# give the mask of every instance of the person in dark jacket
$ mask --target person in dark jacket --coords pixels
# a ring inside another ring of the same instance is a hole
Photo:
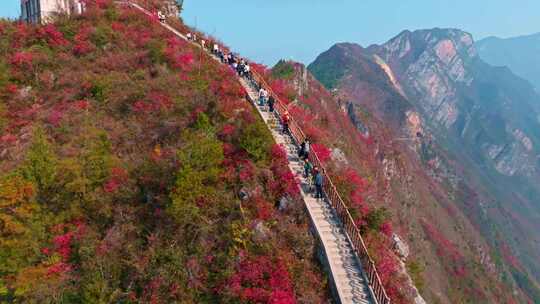
[[[306,160],[304,164],[304,177],[308,179],[309,182],[310,178],[310,177],[313,171],[313,166],[309,160]]]
[[[290,134],[289,126],[290,116],[288,112],[289,111],[285,111],[285,112],[282,117],[282,134]]]
[[[324,198],[323,197],[323,190],[324,178],[320,171],[317,171],[315,177],[315,185],[316,191],[315,198],[320,199]]]
[[[299,158],[304,159],[305,147],[306,143],[304,140],[300,145],[300,149],[298,150],[298,154]]]
[[[274,108],[275,100],[273,96],[274,95],[270,95],[268,99],[268,102],[269,112],[272,113],[274,112]]]

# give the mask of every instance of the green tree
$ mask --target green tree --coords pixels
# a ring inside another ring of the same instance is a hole
[[[272,143],[272,139],[271,135],[263,122],[257,121],[249,124],[242,129],[242,133],[240,139],[240,145],[250,156],[253,160],[258,161],[262,161],[268,159],[268,152],[270,149]]]
[[[44,237],[44,219],[40,207],[35,200],[35,192],[34,185],[17,174],[12,174],[0,177],[0,278],[0,299],[9,297],[14,291],[8,289],[4,280],[8,279],[13,280],[13,276],[17,276],[20,272],[35,264],[39,257],[40,242]],[[17,285],[25,285],[25,282],[17,282]]]
[[[112,146],[105,132],[103,131],[97,131],[97,134],[87,142],[87,149],[83,156],[83,169],[85,178],[88,179],[88,186],[91,188],[86,190],[93,190],[98,187],[101,187],[108,177],[114,161],[112,154]]]
[[[224,159],[222,143],[216,139],[214,134],[201,131],[192,133],[185,133],[183,137],[185,141],[185,145],[178,151],[177,156],[181,167],[177,174],[175,188],[171,195],[172,203],[170,207],[170,212],[177,220],[181,224],[192,221],[200,216],[199,209],[196,202],[202,201],[211,202],[216,200],[218,191],[217,186],[222,169],[221,165]]]
[[[32,144],[27,154],[25,163],[21,169],[22,174],[26,180],[30,181],[36,186],[37,194],[37,198],[39,202],[44,202],[54,192],[54,188],[57,171],[57,165],[58,161],[54,153],[51,145],[47,139],[43,129],[37,128],[34,132]]]

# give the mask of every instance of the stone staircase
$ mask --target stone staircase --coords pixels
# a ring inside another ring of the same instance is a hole
[[[300,182],[301,194],[312,222],[315,234],[321,242],[328,272],[334,289],[334,294],[337,302],[344,304],[356,303],[367,304],[377,303],[361,263],[343,226],[327,199],[315,199],[308,181],[303,175],[303,163],[297,156],[298,143],[294,142],[293,138],[281,132],[282,127],[279,120],[275,115],[257,104],[258,92],[251,82],[243,78],[238,79],[247,92],[253,104],[271,132],[276,143],[282,145],[286,150],[290,169]],[[126,1],[118,1],[122,5],[129,5],[148,15],[152,14],[137,4]],[[161,25],[180,38],[187,40],[186,36],[167,24]],[[219,59],[211,55],[218,63]],[[201,46],[192,42],[194,45]]]
[[[240,81],[248,93],[254,105],[270,130],[276,142],[284,147],[287,153],[290,169],[300,182],[301,193],[314,228],[316,234],[322,244],[326,261],[326,265],[335,289],[335,295],[341,304],[352,303],[376,303],[366,279],[361,264],[354,251],[346,234],[342,228],[341,223],[327,200],[316,199],[310,189],[309,182],[303,175],[303,163],[297,156],[297,146],[290,136],[282,134],[280,124],[275,116],[256,104],[258,94],[255,88],[243,78]]]

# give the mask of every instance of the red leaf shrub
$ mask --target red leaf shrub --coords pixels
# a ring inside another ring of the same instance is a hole
[[[59,275],[61,276],[66,274],[72,271],[72,267],[70,264],[62,262],[57,262],[49,267],[47,270],[47,276],[52,276]]]
[[[19,68],[30,69],[32,68],[32,65],[34,57],[32,53],[25,51],[20,51],[13,54],[9,61],[12,65]]]
[[[128,173],[125,169],[117,167],[111,169],[111,176],[106,182],[104,186],[104,190],[108,193],[112,193],[116,192],[119,188],[127,182],[128,178]]]
[[[61,121],[64,116],[64,112],[60,109],[53,109],[49,115],[47,119],[48,123],[56,127],[58,127]]]
[[[87,101],[85,100],[81,100],[74,103],[75,108],[79,110],[85,110],[89,109],[90,105],[91,104]]]
[[[255,208],[257,219],[265,221],[270,219],[273,215],[274,211],[272,204],[267,201],[262,197],[258,196],[253,199],[253,204]]]
[[[156,112],[167,110],[172,108],[173,104],[172,99],[167,95],[162,93],[152,92],[144,100],[140,100],[134,103],[132,108],[134,112],[146,114]]]
[[[293,304],[297,302],[294,297],[293,286],[288,271],[282,261],[272,261],[271,257],[263,256],[257,257],[243,257],[236,268],[236,272],[229,278],[228,285],[233,296],[244,302],[265,303],[288,303]]]
[[[38,28],[37,32],[37,36],[42,39],[44,40],[50,45],[54,47],[60,46],[64,46],[68,43],[63,34],[57,30],[56,26],[53,24],[48,24],[46,25]]]
[[[18,138],[14,135],[9,133],[2,135],[2,137],[0,137],[0,140],[1,142],[11,144],[17,141]]]
[[[393,233],[393,229],[392,224],[388,221],[381,225],[381,232],[388,237],[391,237]]]
[[[18,88],[17,85],[13,84],[10,84],[6,85],[5,89],[7,93],[12,95],[17,93],[18,92]]]
[[[286,151],[283,146],[282,146],[278,144],[274,144],[271,149],[271,156],[273,160],[285,163],[287,163],[287,155]]]
[[[324,145],[320,143],[313,143],[311,146],[313,151],[318,157],[322,164],[326,163],[329,160],[331,159],[331,150]]]
[[[270,190],[274,195],[278,196],[285,195],[283,194],[294,196],[299,194],[299,184],[293,173],[291,171],[288,166],[287,154],[283,147],[277,144],[274,144],[271,149],[272,162],[271,167],[272,172],[274,173],[275,179],[269,181],[268,186]]]
[[[230,124],[225,124],[222,128],[220,134],[222,137],[226,137],[231,135],[235,133],[236,127],[234,125]]]
[[[95,49],[95,47],[89,40],[89,38],[92,32],[93,32],[93,28],[89,26],[83,26],[75,36],[74,38],[74,42],[73,53],[78,56],[82,56],[87,54],[91,52]]]
[[[256,168],[252,162],[248,160],[244,160],[239,167],[239,178],[240,182],[244,183],[249,181],[255,176],[255,172]]]

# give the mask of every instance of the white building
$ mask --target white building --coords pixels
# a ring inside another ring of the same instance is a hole
[[[84,11],[84,3],[80,0],[21,0],[21,20],[31,23],[46,23],[55,13],[78,14]]]

